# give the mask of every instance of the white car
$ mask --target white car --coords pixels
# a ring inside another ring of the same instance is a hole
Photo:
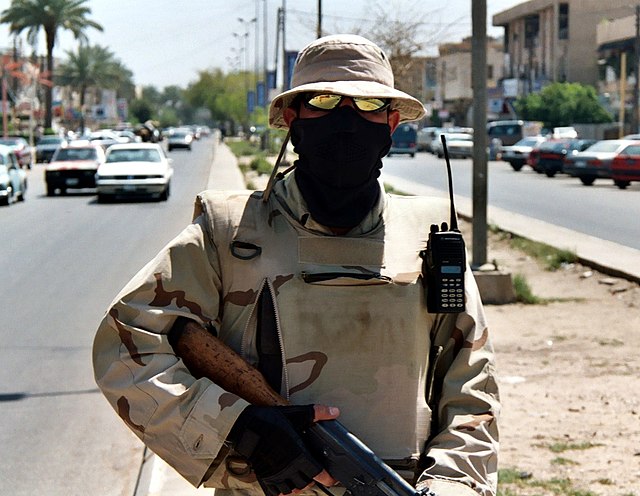
[[[448,154],[450,158],[471,158],[473,153],[473,135],[469,133],[460,133],[456,132],[446,133],[440,133],[445,136]],[[431,143],[436,155],[440,158],[444,158],[444,152],[443,145],[439,136],[437,141]]]
[[[54,196],[57,189],[62,196],[70,189],[95,188],[95,177],[98,167],[105,161],[105,153],[102,147],[98,145],[94,145],[84,141],[73,141],[68,145],[57,149],[50,161],[45,167],[45,176],[47,196]]]
[[[522,139],[510,146],[503,146],[501,150],[501,159],[509,163],[514,170],[515,171],[520,171],[527,162],[531,150],[547,140],[547,138],[542,136],[530,136]]]
[[[162,147],[158,144],[152,143],[129,143],[112,145],[108,148],[105,161],[98,169],[96,176],[96,187],[99,201],[104,201],[110,198],[134,196],[150,196],[164,201],[168,199],[170,192],[170,185],[173,174],[172,160],[168,158]]]

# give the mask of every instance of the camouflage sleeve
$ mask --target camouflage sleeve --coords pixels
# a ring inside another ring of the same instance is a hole
[[[235,420],[247,403],[226,392],[207,379],[195,379],[175,354],[166,336],[178,315],[189,318],[202,324],[217,327],[219,316],[220,272],[215,245],[207,233],[203,219],[199,217],[170,243],[130,281],[117,297],[99,326],[93,345],[93,361],[96,381],[111,405],[129,428],[153,451],[166,461],[195,486],[199,485],[218,454],[224,454],[223,444]]]
[[[420,476],[418,482],[419,487],[429,487],[440,496],[454,496],[470,495],[495,496],[497,488],[498,417],[500,407],[494,360],[494,353],[489,337],[482,304],[475,280],[469,267],[467,267],[466,284],[466,309],[464,313],[439,316],[434,330],[432,346],[437,350],[434,367],[434,380],[432,389],[435,399],[433,430],[426,448],[427,466]]]

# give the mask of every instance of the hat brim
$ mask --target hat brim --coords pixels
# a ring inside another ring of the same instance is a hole
[[[331,93],[355,97],[370,98],[387,98],[392,99],[391,108],[398,111],[400,115],[400,122],[417,120],[425,116],[425,108],[420,101],[406,93],[383,84],[371,81],[322,81],[301,85],[280,94],[271,102],[269,113],[269,123],[271,127],[283,129],[287,128],[283,115],[284,110],[290,105],[297,94],[309,92],[317,93],[322,92]]]

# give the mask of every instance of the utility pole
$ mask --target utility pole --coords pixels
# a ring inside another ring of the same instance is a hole
[[[282,36],[282,59],[283,57],[282,66],[282,88],[283,92],[286,88],[285,85],[287,77],[287,64],[286,41],[286,0],[282,0],[281,20]]]
[[[318,0],[318,7],[317,28],[317,38],[321,38],[322,36],[322,0]]]
[[[635,14],[635,27],[636,29],[634,43],[634,71],[635,79],[633,97],[633,113],[631,121],[631,133],[639,133],[640,115],[639,109],[640,103],[640,72],[639,68],[640,62],[640,5],[636,5]]]
[[[472,267],[478,267],[486,263],[487,257],[487,185],[488,181],[487,172],[487,136],[486,129],[487,95],[486,83],[487,77],[487,50],[486,21],[487,13],[486,0],[472,0],[472,79],[473,101],[473,126],[474,130],[473,149],[473,168],[472,231]]]

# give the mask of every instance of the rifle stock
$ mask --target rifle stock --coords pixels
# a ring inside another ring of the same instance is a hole
[[[328,420],[315,423],[308,431],[306,439],[310,449],[330,474],[344,486],[354,496],[408,496],[427,495],[416,490],[388,466],[363,443],[336,420]],[[252,404],[262,406],[283,406],[289,403],[271,388],[260,372],[248,363],[232,349],[197,323],[186,319],[181,319],[175,324],[183,327],[174,346],[175,351],[194,375],[208,378],[227,391],[237,395]]]

